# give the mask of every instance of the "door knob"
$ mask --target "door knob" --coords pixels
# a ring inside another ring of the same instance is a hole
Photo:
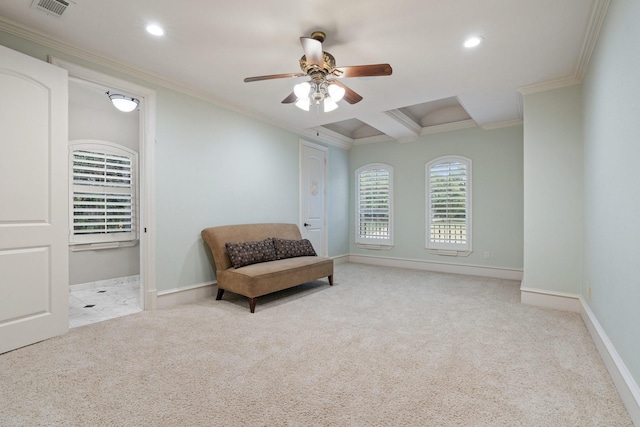
[[[308,227],[312,225],[305,222],[303,225],[305,226],[303,227]]]

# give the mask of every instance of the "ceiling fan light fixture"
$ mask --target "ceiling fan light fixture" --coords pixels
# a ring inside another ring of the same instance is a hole
[[[306,77],[311,80],[294,85],[293,91],[280,103],[285,104],[295,103],[297,107],[308,112],[314,103],[317,111],[332,111],[339,107],[337,102],[343,100],[352,105],[360,102],[363,98],[351,89],[333,78],[387,76],[392,74],[392,67],[388,64],[374,64],[343,67],[336,67],[335,58],[329,53],[323,50],[322,44],[326,35],[320,31],[315,31],[308,37],[299,37],[304,53],[299,62],[301,72],[293,73],[265,75],[245,78],[243,82],[251,82],[284,78],[293,78]]]
[[[133,111],[138,108],[139,104],[139,100],[135,98],[129,97],[125,95],[119,94],[113,94],[107,91],[106,93],[115,107],[119,110],[123,112],[129,112]]]
[[[299,98],[298,101],[295,102],[296,107],[297,107],[305,111],[309,111],[310,107],[310,102],[308,97],[306,98]]]
[[[338,108],[338,104],[329,96],[328,96],[324,98],[323,106],[324,110],[324,112],[329,112],[334,110]]]
[[[328,91],[330,96],[332,100],[336,102],[341,101],[345,94],[345,89],[337,84],[333,83],[328,86]]]
[[[310,94],[311,86],[312,85],[308,82],[301,82],[303,83],[296,84],[294,87],[294,92],[296,96],[300,99],[308,99]]]

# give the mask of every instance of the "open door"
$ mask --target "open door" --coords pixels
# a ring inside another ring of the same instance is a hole
[[[0,155],[0,353],[8,351],[65,333],[68,329],[68,189],[67,140],[68,82],[67,71],[0,45]]]

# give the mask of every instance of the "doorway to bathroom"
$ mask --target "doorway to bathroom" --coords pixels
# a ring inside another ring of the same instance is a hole
[[[69,256],[69,328],[77,327],[135,313],[145,309],[155,309],[156,303],[152,238],[154,234],[153,207],[153,144],[155,140],[155,91],[53,58],[49,61],[69,71],[69,217],[70,233]],[[86,175],[119,173],[123,166],[122,158],[128,160],[126,174],[129,193],[125,195],[126,190],[119,182],[110,189],[108,184],[95,184],[93,177],[85,179]],[[139,107],[127,113],[115,108],[107,92],[123,94],[139,101]],[[92,231],[93,226],[85,226],[92,221],[104,223],[105,232]],[[120,228],[117,232],[109,232],[114,227]],[[102,215],[102,221],[92,218]]]

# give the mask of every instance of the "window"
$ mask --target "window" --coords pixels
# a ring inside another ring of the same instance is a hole
[[[393,167],[383,164],[370,164],[359,168],[356,172],[356,244],[379,246],[379,248],[393,246],[392,196],[393,192]]]
[[[137,179],[136,174],[137,154],[128,148],[106,141],[77,141],[70,144],[71,191],[70,240],[71,245],[91,244],[93,250],[96,244],[103,247],[111,247],[124,246],[126,241],[130,244],[137,239],[136,209],[137,205]]]
[[[471,254],[471,160],[463,157],[442,157],[429,162],[426,166],[426,198],[427,202],[426,213],[426,248],[431,252],[444,255],[460,255],[465,256]]]

